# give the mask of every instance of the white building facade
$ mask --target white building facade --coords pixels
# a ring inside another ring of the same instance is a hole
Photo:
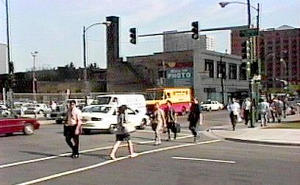
[[[244,65],[242,65],[242,61],[239,56],[231,55],[207,50],[197,51],[194,50],[194,86],[195,96],[199,98],[201,102],[209,99],[214,100],[222,101],[222,94],[224,94],[224,103],[227,104],[231,97],[241,98],[246,97],[248,93],[249,89],[249,83],[246,77],[246,70]],[[225,74],[223,80],[222,78],[222,73]],[[223,81],[223,93],[222,93],[222,81]]]
[[[0,74],[4,74],[8,73],[8,69],[7,54],[7,45],[5,44],[1,44],[0,42]]]

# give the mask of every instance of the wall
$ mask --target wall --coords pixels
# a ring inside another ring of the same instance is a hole
[[[0,74],[4,74],[8,73],[8,69],[7,56],[7,48],[6,44],[0,44]]]

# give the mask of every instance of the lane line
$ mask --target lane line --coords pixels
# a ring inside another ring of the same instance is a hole
[[[218,160],[212,159],[197,158],[193,158],[179,157],[172,157],[173,159],[184,160],[200,161],[212,162],[223,163],[235,164],[237,162],[233,161]]]
[[[89,170],[106,165],[129,158],[131,156],[125,156],[123,157],[118,158],[115,160],[110,160],[85,167],[59,173],[48,176],[21,183],[15,185],[29,185],[39,183],[53,179],[60,177],[77,173]],[[213,143],[219,142],[222,140],[211,140],[209,141],[202,142],[196,143],[192,143],[179,145],[162,148],[146,151],[138,153],[138,157],[142,155],[146,155],[147,154],[160,152],[168,150],[176,149],[186,147]]]
[[[63,153],[58,155],[46,157],[33,159],[29,160],[16,162],[0,165],[0,169],[22,165],[38,162],[54,159],[61,157],[65,157],[66,156],[71,155],[71,153]],[[90,152],[92,152],[104,150],[110,149],[113,147],[111,146],[107,146],[103,147],[99,147],[85,150],[83,150],[78,153],[82,154]],[[140,144],[145,144],[152,143],[156,142],[153,140],[149,140],[151,141],[143,141],[137,142],[133,141],[133,143]],[[188,135],[186,136],[179,137],[176,139],[184,139],[189,137],[193,137],[192,135]],[[126,147],[127,145],[128,144],[123,144],[119,146],[122,147]]]

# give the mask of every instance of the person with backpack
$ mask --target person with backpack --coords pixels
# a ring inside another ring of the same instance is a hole
[[[175,110],[172,106],[172,102],[168,100],[167,102],[167,106],[165,114],[166,118],[167,131],[168,135],[168,141],[172,140],[171,139],[171,135],[170,132],[172,131],[174,134],[174,141],[176,138],[177,134],[177,130],[175,125],[177,120],[177,119],[176,115]]]
[[[116,153],[122,141],[127,141],[128,145],[128,149],[130,154],[130,157],[135,157],[138,155],[134,151],[133,145],[130,137],[130,133],[126,130],[125,124],[128,124],[128,120],[126,110],[127,110],[127,106],[125,105],[123,105],[118,108],[117,125],[116,137],[116,141],[111,151],[110,156],[112,160],[115,160],[116,158]]]

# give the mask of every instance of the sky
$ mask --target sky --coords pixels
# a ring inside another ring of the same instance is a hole
[[[160,33],[164,31],[177,30],[179,31],[191,29],[191,22],[198,21],[200,29],[231,26],[247,25],[247,21],[246,6],[239,4],[231,4],[222,9],[219,5],[220,0],[9,0],[10,27],[11,59],[15,64],[15,68],[16,72],[27,71],[32,69],[33,63],[31,52],[38,51],[36,63],[37,69],[47,69],[66,65],[72,62],[78,67],[83,67],[82,46],[82,32],[83,26],[88,26],[94,23],[105,21],[107,16],[116,16],[120,17],[120,57],[151,54],[162,51],[162,36],[143,38],[138,38],[137,45],[133,45],[129,43],[129,28],[136,27],[138,34]],[[261,28],[274,28],[284,25],[288,25],[299,28],[300,26],[300,17],[298,12],[300,7],[300,0],[251,0],[251,5],[256,6],[259,2],[261,6]],[[105,34],[106,28],[103,24],[93,27],[87,31],[87,47],[88,59],[87,63],[95,63],[102,68],[106,68],[106,41]],[[230,51],[230,31],[218,31],[201,33],[214,37],[216,45],[216,50],[221,52]],[[6,43],[5,0],[0,0],[0,43]],[[255,23],[256,10],[252,10],[252,22]],[[241,2],[246,2],[246,0],[241,0]]]

